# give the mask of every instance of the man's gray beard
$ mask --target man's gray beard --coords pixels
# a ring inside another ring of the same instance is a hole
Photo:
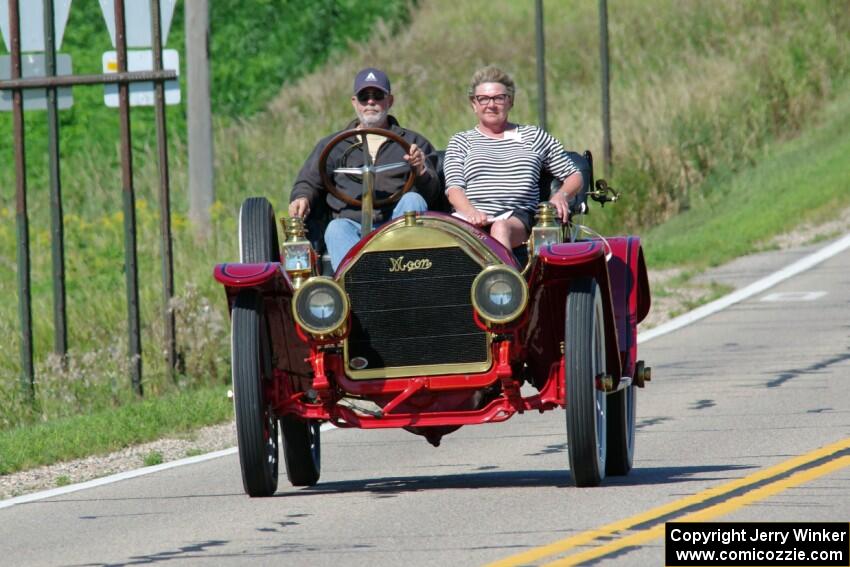
[[[361,126],[366,128],[385,127],[388,114],[387,109],[376,114],[372,114],[368,115],[358,111],[358,118]]]

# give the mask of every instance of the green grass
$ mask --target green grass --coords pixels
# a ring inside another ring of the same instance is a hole
[[[42,423],[0,431],[0,475],[61,461],[114,451],[130,445],[147,442],[172,434],[191,431],[202,426],[215,424],[232,419],[232,402],[226,397],[226,387],[216,387],[182,392],[174,395],[129,403],[115,409],[106,410],[87,415],[73,416]]]
[[[144,456],[143,461],[143,465],[147,467],[162,464],[164,461],[162,453],[157,451],[151,451]]]
[[[850,97],[845,96],[824,112],[809,129],[796,139],[772,145],[758,163],[736,175],[718,175],[709,197],[694,204],[693,208],[680,214],[643,235],[648,263],[651,267],[689,266],[700,268],[719,265],[732,259],[763,248],[770,238],[782,233],[791,232],[802,223],[829,220],[850,205],[850,170],[847,166],[850,153],[850,139],[846,134],[850,129]]]

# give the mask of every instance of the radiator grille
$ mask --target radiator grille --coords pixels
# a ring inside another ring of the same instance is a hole
[[[365,253],[347,272],[344,285],[351,301],[352,327],[348,340],[348,360],[358,357],[366,360],[370,369],[426,365],[480,363],[488,360],[487,335],[474,324],[470,292],[471,283],[482,268],[458,247],[448,248]]]

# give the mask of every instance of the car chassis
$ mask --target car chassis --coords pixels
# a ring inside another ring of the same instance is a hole
[[[550,203],[541,202],[527,250],[509,251],[484,231],[444,212],[408,213],[371,231],[372,206],[386,206],[412,186],[412,169],[403,191],[388,199],[374,199],[374,175],[409,167],[404,163],[375,166],[367,156],[364,164],[327,171],[327,156],[332,146],[354,137],[365,145],[365,133],[379,133],[406,147],[405,140],[386,130],[369,129],[343,132],[332,140],[319,161],[326,189],[343,200],[351,199],[335,187],[333,175],[362,175],[363,197],[351,203],[363,209],[363,236],[332,276],[322,275],[321,257],[307,239],[302,219],[284,219],[286,239],[280,247],[273,208],[265,198],[247,198],[239,213],[240,262],[216,265],[213,276],[224,285],[231,315],[233,390],[241,471],[246,494],[265,497],[277,491],[279,432],[287,475],[293,486],[315,485],[321,472],[320,424],[327,421],[338,427],[404,428],[439,446],[441,437],[465,425],[502,422],[519,413],[565,408],[570,471],[576,486],[597,486],[606,475],[626,475],[633,465],[636,390],[651,379],[650,369],[637,359],[637,325],[649,312],[650,292],[640,240],[636,236],[603,237],[574,223],[561,226]],[[591,155],[586,151],[585,196],[604,203],[619,196],[603,180],[593,181]],[[583,213],[584,198],[571,205]],[[531,386],[536,393],[525,395],[523,385]]]

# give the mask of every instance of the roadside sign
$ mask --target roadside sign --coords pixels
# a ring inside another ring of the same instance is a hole
[[[22,78],[46,76],[45,54],[21,54]],[[47,100],[46,89],[24,89],[23,106],[24,110],[47,110]],[[71,107],[73,103],[71,87],[59,87],[57,91],[57,97],[58,109],[66,109]],[[71,75],[71,56],[66,54],[57,54],[56,63],[57,75]],[[11,78],[11,56],[3,54],[0,58],[0,79],[7,80]],[[0,95],[0,111],[11,111],[13,107],[12,100],[13,90],[1,90]]]
[[[152,47],[150,7],[150,0],[134,0],[125,2],[125,20],[127,43],[127,48],[147,48]],[[162,46],[166,45],[167,39],[177,0],[159,0],[160,4],[161,36]],[[115,30],[115,21],[114,0],[98,0],[109,32],[113,47],[116,47]]]
[[[44,21],[43,0],[25,0],[19,1],[20,27],[21,52],[45,52]],[[57,50],[61,47],[65,27],[67,22],[72,0],[54,0],[55,46]],[[2,2],[0,6],[0,26],[7,51],[11,52],[8,2]]]
[[[138,82],[129,84],[130,106],[153,106],[155,102],[154,82]],[[151,50],[127,51],[127,71],[153,71],[153,54]],[[164,82],[165,103],[169,105],[180,104],[181,96],[178,79]],[[179,74],[179,56],[177,50],[171,49],[166,49],[162,51],[163,59],[163,70],[175,70]],[[104,88],[104,101],[107,107],[115,108],[119,107],[118,84],[106,84]],[[117,55],[116,51],[109,51],[102,54],[103,73],[118,73]]]

